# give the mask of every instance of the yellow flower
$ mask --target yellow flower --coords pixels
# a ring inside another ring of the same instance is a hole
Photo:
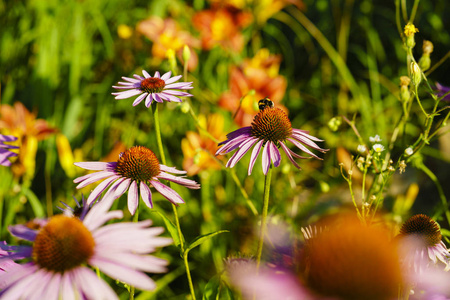
[[[415,33],[420,31],[413,25],[415,24],[408,23],[409,24],[405,25],[404,32],[405,36],[408,37],[414,36]]]

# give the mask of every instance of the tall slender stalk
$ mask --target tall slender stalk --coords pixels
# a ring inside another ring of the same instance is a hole
[[[258,245],[257,252],[257,272],[259,269],[262,254],[262,250],[264,241],[264,236],[266,231],[267,223],[267,218],[269,202],[270,185],[272,173],[272,165],[271,165],[267,174],[265,177],[264,191],[263,200],[263,207],[261,221],[261,225]]]
[[[187,256],[184,255],[185,249],[185,244],[182,233],[176,206],[172,203],[172,207],[174,215],[179,241],[180,239],[180,250],[182,255],[184,259],[183,259],[185,266],[190,289],[191,296],[193,300],[196,299],[190,272]],[[161,161],[163,165],[166,165],[166,160],[163,147],[161,135],[158,107],[157,103],[153,103],[152,107],[155,125],[155,129],[157,141],[158,149],[160,153]],[[168,182],[168,186],[170,187],[170,182]]]

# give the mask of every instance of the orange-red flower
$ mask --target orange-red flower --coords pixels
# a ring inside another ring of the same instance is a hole
[[[153,42],[152,51],[152,56],[165,60],[167,51],[170,49],[174,50],[180,60],[182,60],[183,47],[186,45],[191,48],[200,48],[200,41],[193,37],[189,32],[181,30],[175,20],[168,18],[163,20],[159,17],[153,16],[138,23],[137,27],[137,31],[147,37]],[[198,58],[195,51],[191,51],[191,55],[188,64],[188,68],[191,70],[195,69],[198,63]]]
[[[278,73],[281,57],[277,55],[271,55],[267,49],[262,49],[251,59],[246,59],[240,67],[232,67],[229,81],[230,90],[222,94],[219,100],[219,105],[225,109],[233,113],[237,112],[235,118],[235,122],[240,126],[250,126],[254,116],[258,111],[258,100],[268,97],[277,106],[281,108],[279,103],[284,96],[287,85],[286,79]],[[248,94],[253,90],[255,94]]]
[[[187,131],[186,137],[182,141],[182,149],[184,157],[183,164],[183,169],[187,171],[189,176],[194,175],[204,170],[212,169],[215,170],[221,169],[221,165],[217,160],[214,154],[217,149],[217,142],[213,140],[205,134],[191,131]],[[203,114],[198,117],[200,125],[204,128],[215,138],[219,141],[225,139],[224,126],[224,118],[222,115],[213,113],[206,118]]]
[[[210,2],[216,5],[227,5],[232,6],[238,9],[243,10],[248,7],[253,9],[253,15],[255,16],[257,24],[262,24],[265,22],[276,13],[281,10],[285,7],[289,5],[295,5],[300,9],[304,9],[304,3],[300,0],[210,0]]]
[[[192,20],[195,28],[200,31],[202,42],[202,47],[207,50],[219,45],[225,49],[240,52],[242,49],[245,42],[240,30],[245,27],[251,22],[252,18],[250,13],[241,11],[233,7],[229,6],[223,7],[214,6],[210,9],[201,11],[195,14]]]
[[[17,160],[12,164],[11,169],[16,177],[21,177],[23,176],[28,179],[32,179],[34,175],[35,165],[35,159],[37,148],[37,142],[45,139],[58,130],[52,127],[43,119],[36,119],[36,113],[31,113],[21,102],[16,102],[14,106],[6,105],[0,105],[0,129],[2,129],[4,133],[13,135],[18,138],[17,145],[20,146],[20,151]]]

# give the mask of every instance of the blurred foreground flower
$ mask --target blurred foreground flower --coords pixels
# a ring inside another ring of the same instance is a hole
[[[118,82],[119,85],[113,87],[120,90],[126,90],[126,91],[111,93],[116,96],[116,100],[124,99],[139,95],[133,102],[133,106],[137,105],[145,99],[145,105],[148,109],[153,101],[161,103],[165,100],[169,102],[182,102],[179,96],[189,97],[191,94],[184,92],[178,91],[175,89],[192,89],[192,82],[182,82],[174,83],[182,77],[182,75],[171,77],[171,72],[168,72],[161,76],[158,70],[152,78],[146,70],[142,70],[144,77],[134,74],[135,78],[121,77],[127,82]]]
[[[446,93],[447,94],[443,99],[442,100],[446,101],[450,101],[450,94],[448,94],[447,93],[450,92],[450,87],[444,86],[436,82],[436,89],[438,97],[443,97]]]
[[[7,166],[11,166],[11,162],[7,159],[11,157],[17,156],[17,154],[9,150],[13,149],[18,149],[19,147],[6,144],[4,143],[6,142],[10,142],[15,141],[18,139],[16,137],[8,135],[4,135],[0,134],[0,165]]]
[[[85,169],[99,171],[91,174],[76,178],[73,183],[78,183],[77,190],[97,181],[105,179],[92,192],[87,200],[88,206],[97,199],[103,191],[108,190],[103,199],[107,201],[113,201],[117,199],[121,196],[128,190],[128,209],[133,216],[138,206],[139,196],[149,208],[153,208],[152,195],[149,185],[152,186],[168,200],[176,205],[184,202],[180,195],[174,190],[160,182],[160,180],[167,180],[191,189],[199,189],[200,185],[194,181],[169,174],[170,173],[185,175],[187,171],[180,171],[173,167],[168,167],[164,165],[160,164],[155,154],[148,148],[141,146],[135,146],[122,153],[117,162],[79,162],[74,164]]]
[[[227,139],[218,145],[224,145],[216,151],[216,155],[224,155],[239,148],[229,160],[225,166],[232,168],[254,145],[248,170],[248,175],[250,175],[257,158],[262,148],[262,166],[264,174],[266,175],[272,162],[275,167],[279,166],[281,161],[281,157],[279,149],[281,147],[295,167],[300,168],[293,158],[294,157],[304,159],[310,157],[303,157],[295,153],[285,145],[286,140],[291,142],[298,148],[315,158],[321,159],[304,146],[305,145],[323,153],[329,150],[320,148],[314,141],[323,141],[308,134],[308,132],[303,130],[292,128],[290,120],[284,111],[276,107],[266,107],[257,114],[254,118],[251,126],[241,128],[228,134]]]
[[[279,75],[279,70],[281,58],[279,55],[273,55],[269,53],[268,49],[260,49],[252,59],[245,59],[240,67],[231,67],[229,84],[230,91],[223,93],[219,100],[219,106],[235,114],[235,122],[240,126],[247,126],[251,124],[253,117],[257,111],[255,104],[257,100],[266,97],[270,98],[279,107],[279,102],[283,99],[287,85],[287,81],[283,76]]]
[[[172,49],[177,55],[180,60],[182,57],[183,48],[186,44],[189,48],[200,48],[200,42],[187,31],[181,30],[175,20],[170,18],[162,19],[156,16],[151,16],[151,17],[138,23],[137,27],[137,31],[144,35],[153,42],[152,51],[152,55],[162,60],[166,59],[166,54],[169,49]],[[189,70],[194,70],[198,63],[198,58],[196,52],[191,50],[191,56],[188,63]]]
[[[215,46],[219,44],[222,48],[236,52],[240,52],[244,45],[244,39],[240,30],[250,24],[252,17],[250,13],[240,11],[233,7],[229,6],[222,7],[213,5],[211,9],[198,12],[192,17],[193,26],[200,31],[202,42],[202,47],[207,50],[211,49]]]
[[[13,107],[5,104],[0,106],[0,128],[2,131],[17,137],[17,142],[20,149],[17,160],[12,164],[11,169],[16,178],[24,176],[27,180],[33,178],[35,169],[35,161],[38,141],[44,140],[52,134],[56,133],[57,129],[52,127],[44,119],[36,119],[36,114],[29,112],[25,106],[21,102],[16,102]]]
[[[418,214],[409,218],[401,227],[399,237],[413,237],[423,242],[415,249],[413,257],[409,257],[410,262],[414,268],[416,272],[419,272],[418,267],[424,265],[421,260],[429,258],[436,265],[439,259],[445,266],[446,271],[450,270],[450,259],[449,251],[444,243],[443,244],[440,228],[438,223],[429,217],[423,214]]]
[[[1,248],[9,252],[8,258],[16,260],[27,259],[29,262],[16,266],[0,274],[1,299],[44,299],[48,300],[67,299],[119,299],[107,283],[98,277],[94,271],[84,265],[87,264],[97,268],[112,278],[119,280],[143,290],[153,290],[156,286],[154,281],[143,272],[160,273],[166,272],[167,261],[146,254],[154,252],[156,248],[166,246],[172,243],[171,239],[157,236],[165,230],[160,227],[150,228],[151,220],[136,223],[126,222],[101,226],[111,219],[124,217],[122,211],[109,211],[108,201],[103,201],[92,208],[83,219],[65,215],[57,215],[49,219],[45,225],[38,230],[31,229],[23,225],[10,226],[10,233],[19,238],[32,242],[32,246],[5,246],[0,244]]]
[[[200,131],[200,133],[188,131],[185,138],[182,141],[182,149],[184,158],[183,163],[183,169],[187,170],[187,175],[194,175],[204,170],[210,169],[215,170],[221,169],[221,164],[214,158],[214,154],[217,148],[216,143],[209,137]],[[215,138],[218,140],[223,140],[225,136],[224,129],[224,118],[222,115],[213,113],[213,114],[208,115],[207,120],[204,115],[199,115],[198,119],[201,126]]]
[[[236,270],[231,272],[232,280],[241,290],[246,299],[252,299],[255,294],[257,299],[278,299],[282,300],[296,299],[394,299],[398,294],[399,287],[402,282],[402,275],[396,245],[389,240],[389,233],[380,228],[362,225],[356,217],[345,215],[335,219],[320,223],[320,228],[328,228],[328,230],[313,230],[315,234],[309,235],[302,251],[293,257],[295,266],[289,270],[281,268],[262,269],[257,276],[254,270],[244,272],[249,268]]]

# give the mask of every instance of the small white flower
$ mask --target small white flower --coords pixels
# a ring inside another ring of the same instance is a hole
[[[370,142],[374,143],[379,142],[383,141],[382,140],[379,135],[375,135],[374,137],[369,137]]]
[[[364,154],[367,150],[367,147],[364,145],[358,145],[357,150],[360,154]]]
[[[406,148],[404,152],[406,154],[404,155],[410,156],[412,155],[414,151],[413,151],[412,147],[407,147],[409,148]]]
[[[381,144],[374,144],[373,146],[373,150],[378,153],[379,153],[385,150],[384,146]]]

